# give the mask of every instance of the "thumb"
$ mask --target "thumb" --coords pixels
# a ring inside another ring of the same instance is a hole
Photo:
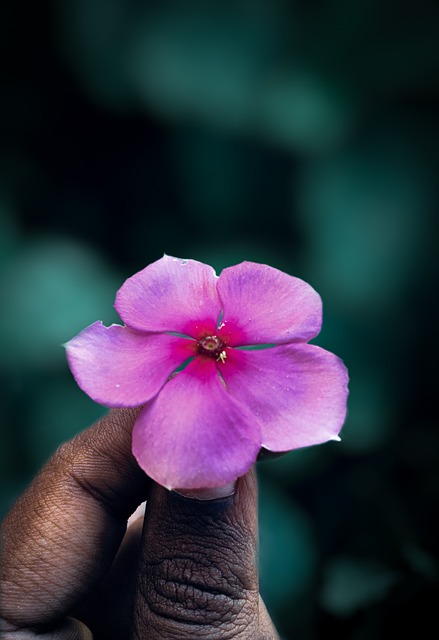
[[[209,501],[186,498],[155,485],[148,500],[139,565],[139,573],[133,623],[132,638],[139,640],[205,638],[212,640],[228,638],[259,638],[259,610],[258,577],[256,560],[257,544],[257,488],[254,471],[238,480],[234,495]],[[268,638],[277,638],[274,631]]]

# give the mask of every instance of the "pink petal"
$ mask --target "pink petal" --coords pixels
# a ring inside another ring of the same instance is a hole
[[[196,338],[204,330],[208,333],[214,332],[221,308],[216,289],[217,278],[212,267],[193,260],[183,260],[166,256],[148,266],[128,279],[117,293],[115,306],[121,318],[129,327],[143,331],[161,332],[169,331],[182,333]]]
[[[81,389],[97,402],[109,407],[135,407],[149,400],[159,391],[171,373],[193,354],[193,341],[168,335],[138,333],[119,325],[113,325],[107,328],[100,322],[96,322],[85,329],[65,345],[69,364],[76,381]]]
[[[206,358],[197,358],[181,372],[177,374],[143,410],[137,419],[133,432],[133,452],[140,465],[149,476],[167,488],[198,489],[225,485],[246,473],[255,461],[260,447],[260,431],[248,409],[234,401],[227,392],[217,373],[214,360]]]
[[[314,345],[292,344],[261,350],[243,350],[229,349],[226,362],[220,369],[231,396],[249,407],[260,425],[262,434],[262,446],[271,451],[286,451],[331,440],[338,440],[338,434],[344,422],[346,410],[348,374],[343,362],[333,354]]]
[[[307,341],[316,336],[320,330],[322,319],[322,307],[320,297],[310,285],[303,281],[266,265],[244,262],[238,265],[224,269],[218,279],[217,289],[223,305],[225,326],[221,333],[225,337],[229,334],[228,343],[232,346],[269,343],[282,343]]]

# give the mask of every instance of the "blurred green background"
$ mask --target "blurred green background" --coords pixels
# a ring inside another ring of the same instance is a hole
[[[439,530],[435,515],[439,485],[437,405],[437,181],[439,130],[439,5],[434,1],[398,2],[391,0],[256,0],[238,1],[43,0],[38,3],[5,1],[0,5],[1,89],[0,112],[0,368],[1,388],[0,509],[3,514],[56,447],[93,421],[104,411],[78,390],[67,368],[62,344],[93,320],[118,321],[112,306],[115,294],[125,278],[165,253],[205,261],[219,269],[246,259],[266,263],[308,280],[323,295],[325,327],[316,342],[344,358],[351,375],[349,414],[340,442],[296,452],[258,466],[261,488],[261,590],[283,638],[382,639],[437,626]]]

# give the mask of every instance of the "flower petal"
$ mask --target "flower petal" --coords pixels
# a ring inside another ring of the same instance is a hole
[[[231,396],[251,408],[262,430],[262,447],[272,451],[285,451],[337,439],[346,415],[346,409],[348,374],[343,362],[335,355],[314,345],[292,344],[256,351],[229,349],[226,362],[220,365],[221,372]]]
[[[69,364],[76,381],[81,389],[97,402],[109,407],[135,407],[149,400],[159,391],[171,373],[193,354],[193,341],[173,336],[157,334],[142,334],[118,325],[106,327],[100,322],[96,322],[85,329],[65,345]]]
[[[303,281],[266,265],[244,262],[238,265],[223,270],[216,285],[223,306],[225,326],[221,333],[225,336],[230,331],[228,342],[231,346],[242,346],[251,344],[301,342],[308,341],[319,333],[322,321],[322,308],[320,296],[310,285]]]
[[[193,260],[183,260],[165,255],[164,257],[127,279],[118,292],[116,298],[115,307],[122,319],[129,327],[143,331],[161,332],[166,331],[179,332],[196,338],[203,329],[208,333],[214,332],[221,308],[216,289],[217,278],[212,267]]]
[[[133,430],[133,452],[140,465],[149,476],[167,488],[193,489],[222,486],[245,474],[255,461],[260,447],[260,431],[249,411],[230,397],[219,378],[214,360],[198,357],[182,371],[176,375],[142,411],[138,417]]]

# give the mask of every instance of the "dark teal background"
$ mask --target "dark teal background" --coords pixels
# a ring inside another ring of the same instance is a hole
[[[434,2],[284,0],[224,1],[48,0],[40,2],[3,2],[0,7],[1,82],[0,117],[0,375],[1,390],[0,509],[3,514],[57,445],[87,426],[104,411],[78,390],[67,368],[62,344],[94,320],[118,321],[112,306],[116,292],[125,278],[165,253],[207,262],[218,269],[245,260],[264,262],[307,280],[320,292],[324,303],[324,327],[316,342],[344,358],[351,375],[349,413],[340,443],[330,443],[258,465],[261,485],[261,590],[283,638],[387,639],[403,633],[421,637],[430,623],[435,627],[438,596],[438,527],[436,518],[438,489],[437,368],[437,189],[439,74],[438,4]]]

